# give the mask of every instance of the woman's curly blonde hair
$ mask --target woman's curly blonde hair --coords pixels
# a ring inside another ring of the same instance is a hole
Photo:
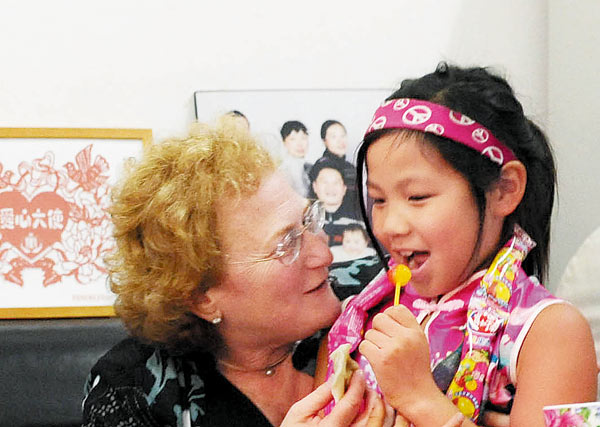
[[[218,284],[222,269],[222,256],[216,231],[215,203],[226,197],[250,195],[256,191],[264,177],[275,171],[276,166],[271,156],[252,136],[228,120],[222,120],[215,126],[197,125],[187,138],[175,138],[152,144],[144,150],[141,160],[128,166],[122,179],[113,189],[110,211],[114,225],[115,251],[106,258],[111,289],[117,296],[115,308],[129,332],[145,341],[177,351],[205,350],[213,351],[221,344],[214,326],[191,313],[189,308],[196,294]]]

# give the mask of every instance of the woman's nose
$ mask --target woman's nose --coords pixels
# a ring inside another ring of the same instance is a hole
[[[317,233],[305,232],[303,236],[304,240],[304,249],[306,252],[306,266],[309,268],[317,268],[330,265],[333,261],[333,256],[328,245],[328,237],[322,229]]]

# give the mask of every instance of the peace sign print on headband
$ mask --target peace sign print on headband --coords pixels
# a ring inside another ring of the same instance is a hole
[[[426,122],[431,118],[432,112],[427,106],[414,106],[405,111],[404,115],[402,117],[403,122],[409,125],[418,125],[422,124]]]
[[[476,122],[467,116],[452,110],[450,110],[449,117],[453,122],[459,125],[466,126],[470,125],[475,123]]]
[[[365,136],[376,130],[385,129],[411,129],[442,136],[463,144],[479,152],[497,164],[502,165],[517,158],[513,152],[493,135],[489,130],[464,114],[450,109],[445,106],[417,99],[401,98],[401,99],[385,101],[376,111],[371,124],[366,131]]]
[[[486,142],[489,138],[489,133],[486,129],[480,128],[473,130],[472,136],[475,141],[482,144]]]

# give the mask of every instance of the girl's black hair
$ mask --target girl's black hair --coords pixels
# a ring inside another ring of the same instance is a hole
[[[519,225],[533,238],[537,245],[524,261],[523,268],[527,274],[538,276],[542,281],[547,277],[551,218],[556,186],[556,171],[552,151],[548,141],[541,129],[524,115],[523,108],[506,80],[484,68],[464,68],[440,63],[434,72],[417,79],[404,80],[399,88],[387,100],[403,98],[421,99],[437,103],[464,114],[488,128],[494,136],[506,144],[527,169],[527,182],[523,199],[514,212],[506,218],[502,232],[500,245],[504,244],[512,235],[515,223]],[[454,141],[425,132],[423,138],[437,148],[446,161],[468,181],[479,211],[479,233],[481,234],[486,205],[486,193],[500,177],[501,167],[476,151]],[[368,135],[360,145],[357,154],[357,183],[361,211],[365,220],[367,231],[373,241],[380,256],[384,257],[383,249],[378,245],[371,226],[363,192],[363,177],[366,170],[366,154],[370,145],[385,134],[398,130],[379,130]]]

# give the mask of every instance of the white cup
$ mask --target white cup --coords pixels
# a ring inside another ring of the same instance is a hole
[[[600,423],[600,402],[586,402],[584,403],[565,404],[545,406],[543,409],[545,421],[547,427],[597,427]]]

